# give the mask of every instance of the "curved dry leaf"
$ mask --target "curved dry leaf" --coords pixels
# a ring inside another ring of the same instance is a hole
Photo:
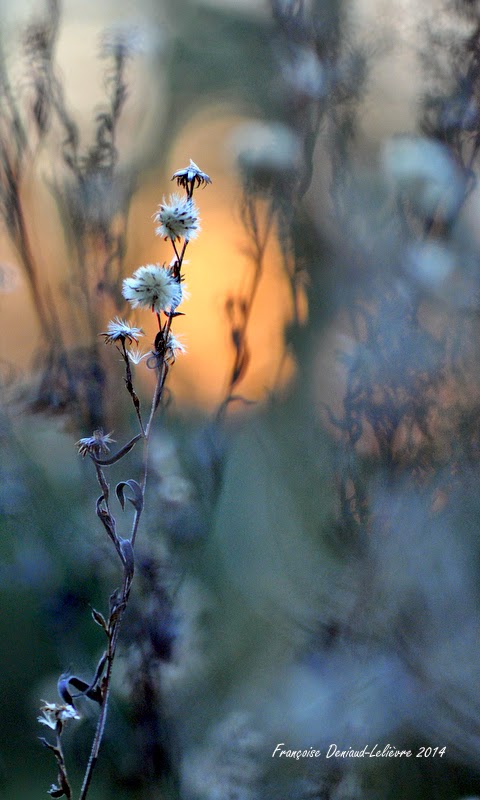
[[[132,479],[125,481],[119,482],[116,487],[116,494],[123,511],[125,508],[125,487],[129,488],[133,494],[133,498],[127,497],[127,498],[132,504],[137,512],[138,513],[143,509],[143,492],[138,482]]]

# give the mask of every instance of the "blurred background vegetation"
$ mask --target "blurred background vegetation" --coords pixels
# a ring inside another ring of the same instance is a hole
[[[192,158],[214,181],[198,194],[203,233],[188,247],[187,284],[191,296],[176,326],[188,349],[169,374],[169,402],[157,418],[145,517],[138,543],[136,577],[116,668],[111,711],[91,798],[213,800],[460,798],[480,794],[478,462],[479,456],[479,268],[477,158],[480,141],[480,20],[476,2],[437,0],[423,10],[406,1],[395,9],[380,0],[326,0],[107,2],[44,1],[1,4],[0,211],[1,408],[0,675],[4,728],[0,752],[0,797],[25,800],[44,794],[55,778],[54,761],[37,740],[39,700],[55,701],[59,673],[71,670],[88,680],[101,653],[101,630],[91,622],[90,606],[103,610],[120,577],[95,515],[96,486],[91,464],[77,457],[73,443],[99,426],[124,443],[136,430],[116,353],[97,336],[115,314],[125,315],[120,281],[140,265],[171,259],[166,243],[155,238],[152,213],[171,188],[170,175]],[[385,745],[447,747],[444,757],[403,760],[272,760],[278,742],[292,749]],[[80,721],[69,726],[64,747],[73,784],[80,784],[97,713],[83,700]],[[134,450],[127,466],[112,468],[111,481],[135,477],[140,464]],[[136,367],[137,390],[146,403],[153,386],[150,370]],[[155,322],[132,316],[152,340]]]

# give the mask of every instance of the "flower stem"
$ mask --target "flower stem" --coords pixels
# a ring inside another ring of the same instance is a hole
[[[126,387],[131,397],[139,423],[142,435],[145,435],[145,431],[141,414],[140,406],[140,402],[133,386],[132,374],[128,355],[125,344],[125,339],[121,340],[122,349],[121,353],[125,363],[125,371],[126,375],[125,379]]]
[[[100,748],[103,738],[107,717],[111,683],[112,672],[116,649],[122,618],[127,606],[131,583],[125,574],[122,590],[121,609],[112,629],[110,636],[109,646],[107,655],[106,670],[103,680],[103,690],[102,703],[90,754],[80,794],[79,800],[85,800],[92,780],[93,772],[97,762]]]
[[[99,716],[79,799],[84,800],[87,796],[103,738],[108,712],[108,707],[111,685],[111,679],[116,650],[122,619],[127,607],[131,588],[131,580],[125,573],[124,577],[118,614],[110,633],[106,664],[106,671],[102,681],[102,689],[103,697]],[[143,473],[142,486],[142,494],[145,495],[148,473],[148,454],[149,436],[154,416],[160,401],[167,374],[167,366],[165,363],[159,371],[149,418],[144,433]],[[138,510],[135,515],[130,543],[133,549],[138,530],[142,510]],[[102,470],[96,464],[98,480],[108,503],[108,487]]]

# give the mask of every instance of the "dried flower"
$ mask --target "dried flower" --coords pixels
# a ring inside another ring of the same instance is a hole
[[[53,730],[56,730],[58,723],[62,724],[69,719],[80,719],[80,717],[73,706],[68,704],[61,705],[59,704],[49,703],[43,700],[44,705],[40,709],[42,715],[37,718],[38,722],[49,727]]]
[[[163,333],[157,334],[156,349],[146,355],[149,355],[146,364],[149,369],[160,369],[165,362],[170,364],[175,363],[177,355],[180,353],[182,354],[186,352],[186,348],[182,341],[178,338],[170,331],[166,343],[165,342]]]
[[[184,343],[177,337],[171,332],[169,332],[166,348],[166,360],[175,363],[177,355],[186,353],[186,347]]]
[[[125,321],[117,317],[107,323],[107,331],[100,334],[98,334],[105,337],[105,343],[112,343],[120,340],[124,342],[127,340],[131,344],[134,339],[138,344],[138,338],[144,335],[143,329],[131,326]]]
[[[90,437],[81,438],[76,444],[80,456],[85,457],[87,454],[96,457],[109,452],[108,444],[116,441],[111,438],[111,434],[104,434],[102,429],[96,429]]]
[[[210,177],[199,168],[191,158],[190,163],[188,167],[176,171],[170,180],[177,180],[177,185],[184,188],[188,193],[190,198],[195,185],[198,187],[212,183]]]
[[[197,236],[200,230],[198,209],[193,200],[189,198],[184,198],[177,194],[172,194],[169,199],[168,203],[164,200],[154,216],[155,221],[159,224],[156,230],[156,234],[164,238],[173,241],[183,238],[187,241]]]
[[[140,350],[137,346],[136,348],[132,348],[127,351],[128,358],[132,361],[133,364],[137,365],[144,359],[151,355],[151,351],[147,351],[145,352]]]
[[[134,308],[138,306],[148,308],[158,313],[176,308],[181,301],[182,297],[180,286],[170,270],[157,264],[143,266],[136,270],[132,277],[124,280],[122,294]]]

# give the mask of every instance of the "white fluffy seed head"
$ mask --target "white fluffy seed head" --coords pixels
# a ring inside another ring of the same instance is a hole
[[[138,338],[144,335],[142,329],[132,326],[118,316],[108,322],[106,331],[99,334],[105,337],[105,343],[114,343],[120,340],[132,342],[133,340],[138,342]]]
[[[173,276],[170,270],[157,264],[143,266],[136,270],[133,276],[124,280],[122,293],[125,298],[133,307],[140,307],[149,308],[157,313],[174,310],[181,303],[182,295],[180,285]]]
[[[165,239],[169,239],[175,241],[183,238],[187,241],[196,237],[200,230],[200,222],[198,208],[192,199],[185,198],[177,194],[172,194],[167,202],[165,199],[159,206],[158,210],[153,217],[158,224],[155,233]]]

